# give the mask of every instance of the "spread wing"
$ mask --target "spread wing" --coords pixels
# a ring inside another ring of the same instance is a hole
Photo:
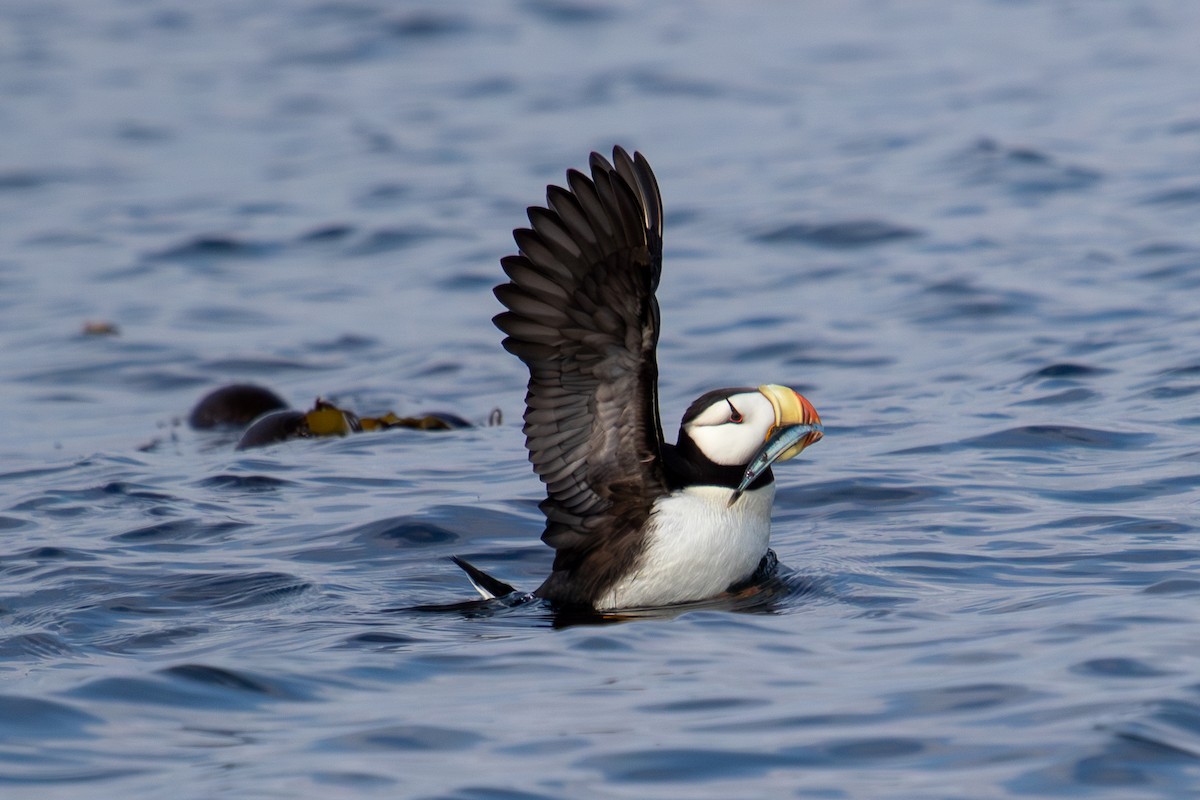
[[[662,434],[658,413],[656,349],[660,315],[655,295],[662,267],[662,205],[657,183],[646,159],[617,147],[612,164],[595,152],[590,157],[591,178],[571,169],[567,174],[568,188],[548,186],[547,206],[528,209],[531,227],[513,231],[520,253],[500,261],[511,281],[495,288],[496,297],[509,309],[493,320],[506,335],[503,345],[530,368],[524,427],[530,459],[548,490],[541,507],[548,521],[542,539],[556,550],[555,571],[541,592],[555,600],[554,582],[571,583],[576,594],[599,590],[627,567],[637,551],[628,545],[649,515],[653,501],[667,491],[661,458]],[[586,603],[592,598],[568,597]]]

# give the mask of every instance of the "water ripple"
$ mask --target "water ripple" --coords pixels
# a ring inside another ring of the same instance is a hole
[[[982,139],[956,159],[956,165],[972,184],[1000,186],[1017,197],[1036,198],[1060,192],[1079,191],[1090,188],[1102,180],[1103,174],[1096,169],[1062,163],[1052,155],[1033,148],[1004,146],[992,139]]]
[[[90,736],[88,729],[101,724],[102,720],[63,702],[0,694],[0,740],[23,739],[27,737],[60,739],[65,738],[85,738]]]
[[[272,701],[297,701],[311,699],[312,693],[295,682],[280,678],[266,678],[246,672],[200,664],[185,664],[160,670],[154,676],[99,678],[68,692],[72,698],[107,703],[134,703],[211,710],[234,710],[251,708]]]
[[[892,452],[893,455],[907,455],[952,452],[966,448],[993,450],[1021,449],[1028,450],[1051,450],[1073,448],[1112,450],[1126,450],[1142,448],[1155,440],[1154,434],[1112,431],[1066,425],[1030,425],[1020,426],[944,444],[920,446]]]
[[[766,244],[805,244],[837,249],[866,247],[921,236],[921,231],[877,220],[849,220],[825,223],[796,222],[765,230],[754,235],[752,240]]]
[[[245,240],[229,236],[219,236],[212,235],[195,237],[147,255],[148,259],[158,261],[203,262],[237,258],[246,259],[261,258],[279,251],[282,247],[277,243]]]
[[[172,603],[220,608],[241,608],[264,604],[272,604],[304,592],[312,588],[309,583],[289,574],[268,572],[255,572],[238,574],[199,574],[175,579],[164,584],[162,598]]]

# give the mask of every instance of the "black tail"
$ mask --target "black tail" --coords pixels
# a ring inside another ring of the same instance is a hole
[[[514,587],[491,576],[462,559],[456,556],[451,556],[450,559],[465,572],[476,590],[487,599],[506,596],[517,591]]]

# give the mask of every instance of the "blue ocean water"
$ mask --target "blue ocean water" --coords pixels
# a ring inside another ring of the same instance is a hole
[[[1200,6],[1182,2],[1087,3],[862,1],[803,4],[573,0],[467,3],[9,0],[0,7],[0,530],[0,795],[7,797],[817,798],[1188,797],[1200,783],[1200,117]],[[458,553],[520,587],[533,588],[550,566],[519,426],[525,376],[491,324],[500,257],[543,187],[615,143],[645,152],[659,175],[667,208],[660,358],[664,421],[710,387],[778,382],[802,389],[828,424],[824,441],[780,469],[773,544],[786,568],[779,586],[753,604],[702,606],[610,625],[573,624],[536,605],[428,611],[474,594],[447,557]],[[182,421],[201,394],[247,380],[272,387],[298,409],[323,396],[365,413],[448,411],[482,424],[497,407],[505,424],[448,432],[398,430],[234,452],[237,433],[192,431]]]

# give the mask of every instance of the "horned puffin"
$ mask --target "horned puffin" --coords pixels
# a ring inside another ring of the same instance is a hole
[[[684,413],[676,444],[664,442],[658,408],[656,348],[661,319],[655,294],[661,271],[663,211],[658,184],[646,158],[617,146],[611,163],[595,151],[590,156],[590,177],[569,169],[565,187],[548,185],[546,206],[528,208],[530,227],[513,230],[519,253],[500,260],[509,281],[493,291],[506,310],[492,320],[505,335],[503,346],[530,369],[523,429],[532,466],[546,486],[544,542],[556,550],[552,573],[533,594],[557,606],[586,607],[600,611],[664,606],[710,598],[748,581],[762,567],[773,568],[776,559],[768,547],[774,486],[771,464],[791,458],[823,436],[821,420],[809,400],[781,385],[716,389],[700,396]],[[455,558],[485,598],[512,588]]]

